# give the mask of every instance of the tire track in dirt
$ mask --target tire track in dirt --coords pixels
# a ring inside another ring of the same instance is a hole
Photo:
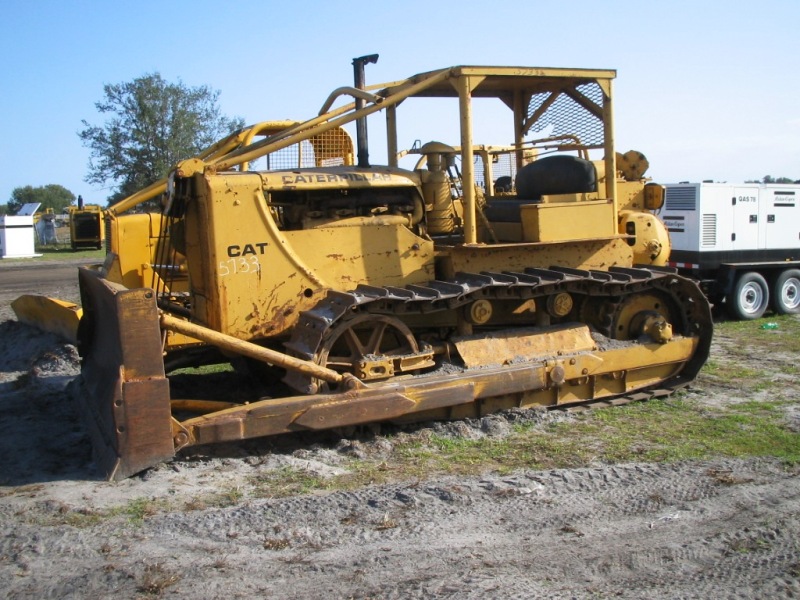
[[[425,485],[395,484],[348,492],[249,502],[240,507],[154,516],[134,530],[154,559],[180,564],[182,593],[203,594],[201,572],[212,564],[190,564],[189,556],[220,557],[247,582],[259,575],[259,591],[295,598],[318,597],[326,582],[336,581],[339,597],[380,598],[591,597],[597,594],[628,598],[719,597],[720,590],[731,591],[730,597],[788,597],[797,590],[798,521],[787,506],[800,507],[798,478],[773,462],[752,460],[668,465],[629,465],[521,474],[513,478],[446,479]],[[149,539],[171,540],[168,556],[162,547],[150,547]],[[720,473],[732,479],[720,481]]]

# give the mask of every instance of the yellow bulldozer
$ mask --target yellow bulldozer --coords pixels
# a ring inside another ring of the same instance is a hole
[[[69,217],[70,243],[72,250],[86,248],[102,249],[105,237],[103,209],[99,206],[94,204],[85,205],[82,196],[78,196],[77,207],[68,207]]]
[[[387,422],[475,417],[506,408],[637,399],[669,393],[693,379],[708,356],[712,332],[710,306],[697,286],[666,267],[670,239],[655,213],[663,203],[664,189],[644,178],[646,159],[639,152],[616,153],[612,123],[612,70],[468,66],[442,68],[386,84],[365,85],[363,68],[377,56],[354,59],[355,83],[332,91],[317,116],[302,122],[262,123],[233,134],[201,155],[179,163],[166,179],[108,210],[109,253],[103,265],[79,269],[83,315],[77,328],[82,364],[82,404],[91,428],[96,460],[110,479],[124,478],[170,458],[186,447],[283,433]],[[170,375],[175,369],[224,361],[245,366],[265,391],[244,401],[223,393],[221,397],[172,397]],[[400,145],[400,141],[425,140],[424,122],[403,112],[419,100],[423,107],[440,102],[457,138]],[[385,165],[370,164],[366,117],[381,111],[385,116]],[[478,108],[483,116],[494,110],[495,138],[506,145],[486,145],[473,138]],[[164,209],[158,214],[125,214],[131,207],[158,196]],[[345,126],[356,128],[356,147]]]

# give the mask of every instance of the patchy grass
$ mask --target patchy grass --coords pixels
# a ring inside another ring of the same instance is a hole
[[[217,492],[205,494],[195,497],[188,501],[183,503],[182,507],[184,511],[199,511],[211,508],[224,508],[237,505],[244,498],[245,494],[241,486]]]
[[[796,315],[772,315],[766,318],[750,321],[724,321],[715,325],[715,335],[733,340],[737,343],[726,350],[733,350],[735,354],[750,356],[755,359],[768,358],[769,351],[779,351],[785,353],[795,353],[800,352],[800,318]],[[772,330],[764,327],[771,322],[778,327]]]
[[[234,370],[230,363],[219,363],[215,364],[204,365],[197,367],[188,367],[177,369],[169,372],[170,376],[179,375],[188,375],[192,376],[197,375],[208,375],[222,373],[232,373]]]
[[[799,368],[784,357],[800,354],[800,318],[791,315],[747,322],[724,322],[717,325],[717,334],[726,351],[713,355],[702,371],[697,391],[681,392],[669,398],[580,413],[572,420],[545,425],[517,424],[508,437],[465,437],[432,433],[389,437],[393,450],[391,456],[378,459],[350,459],[342,466],[347,474],[326,478],[290,469],[274,472],[255,481],[256,496],[281,496],[338,489],[351,489],[366,485],[401,480],[422,480],[441,475],[477,475],[490,471],[504,473],[520,469],[576,468],[593,464],[639,461],[663,462],[717,458],[776,457],[788,465],[800,465],[800,433],[790,427],[785,415],[796,402],[798,388],[793,382]],[[726,402],[708,403],[702,390],[704,382],[715,388],[710,392],[724,396],[724,389],[736,390]],[[778,329],[761,329],[765,322],[777,322]]]
[[[718,323],[715,328],[716,344],[724,351],[713,353],[700,373],[699,381],[720,386],[725,389],[737,389],[740,396],[751,394],[762,396],[772,394],[779,399],[786,399],[793,394],[787,392],[787,382],[800,376],[800,368],[793,360],[800,352],[800,318],[792,315],[778,316],[774,315],[769,318],[752,321],[731,321]],[[767,323],[776,324],[776,329],[763,328]]]
[[[140,497],[129,500],[126,504],[103,509],[96,509],[82,508],[74,509],[63,503],[56,502],[40,510],[31,511],[25,515],[20,515],[26,522],[43,526],[54,526],[67,525],[79,528],[91,527],[107,520],[121,517],[134,525],[139,525],[145,520],[160,513],[171,509],[172,505],[165,499],[158,499]]]
[[[345,478],[335,477],[327,478],[292,467],[285,467],[280,469],[257,475],[251,478],[250,483],[253,487],[253,495],[257,497],[284,497],[294,495],[303,494],[326,489],[340,489],[350,487]]]
[[[759,371],[752,367],[735,363],[728,361],[721,361],[712,357],[707,362],[703,369],[705,373],[721,380],[742,379],[756,379],[759,375]]]
[[[145,519],[153,516],[166,506],[165,500],[157,500],[141,497],[130,500],[126,506],[110,512],[113,514],[123,514],[134,524],[141,524]]]
[[[788,465],[800,464],[800,433],[791,431],[783,419],[784,403],[748,403],[712,410],[694,400],[679,397],[581,413],[574,421],[555,424],[544,429],[521,425],[509,437],[472,439],[434,435],[426,441],[394,442],[394,451],[388,461],[354,459],[342,466],[350,470],[347,474],[325,478],[288,468],[254,478],[256,497],[278,497],[314,492],[347,489],[400,480],[423,480],[443,474],[466,476],[492,471],[501,473],[524,469],[576,468],[598,463],[643,462],[667,462],[724,457],[770,456],[779,458]]]
[[[109,518],[110,512],[85,508],[73,509],[61,502],[54,506],[16,514],[23,521],[29,524],[45,527],[54,527],[68,525],[77,528],[86,528],[94,526]]]
[[[598,458],[604,462],[621,462],[635,460],[657,462],[718,457],[774,456],[789,464],[800,463],[800,435],[787,427],[781,407],[777,403],[771,406],[764,404],[756,410],[750,402],[742,410],[737,403],[726,408],[712,409],[679,396],[674,399],[647,402],[640,405],[621,407],[617,410],[598,411],[592,418],[574,428],[582,434],[594,437],[599,445]]]

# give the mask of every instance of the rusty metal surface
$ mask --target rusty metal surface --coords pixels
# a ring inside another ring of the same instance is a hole
[[[634,391],[663,383],[677,376],[686,360],[697,351],[697,339],[684,338],[670,345],[658,344],[641,345],[632,343],[625,347],[600,350],[594,347],[563,356],[557,360],[540,360],[536,357],[510,364],[478,367],[457,372],[411,377],[340,393],[320,394],[264,400],[184,421],[182,425],[189,431],[195,444],[237,440],[309,429],[319,429],[391,420],[440,409],[468,405],[494,399],[493,410],[516,407],[538,402],[526,402],[527,394],[544,390],[552,393],[547,404],[558,405],[630,394]],[[476,414],[482,414],[480,406],[476,405]]]
[[[596,345],[587,326],[554,326],[549,328],[510,330],[454,339],[454,343],[462,359],[467,367],[475,367],[508,364],[525,360],[529,357],[552,357],[564,353],[576,353],[595,349]]]
[[[165,377],[161,349],[161,337],[153,291],[146,288],[127,290],[100,277],[96,271],[81,268],[79,274],[84,313],[79,333],[79,346],[83,355],[82,366],[83,388],[78,400],[93,442],[94,456],[99,468],[112,480],[122,479],[173,456],[174,448],[172,437],[169,383]]]

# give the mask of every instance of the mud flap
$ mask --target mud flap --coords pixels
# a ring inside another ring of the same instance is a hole
[[[82,356],[81,370],[83,385],[78,396],[78,404],[91,436],[94,459],[109,480],[121,480],[172,457],[174,453],[171,419],[169,385],[164,372],[160,327],[154,291],[148,288],[129,289],[104,279],[99,271],[89,268],[81,268],[78,273],[84,313],[78,329],[79,349]]]

